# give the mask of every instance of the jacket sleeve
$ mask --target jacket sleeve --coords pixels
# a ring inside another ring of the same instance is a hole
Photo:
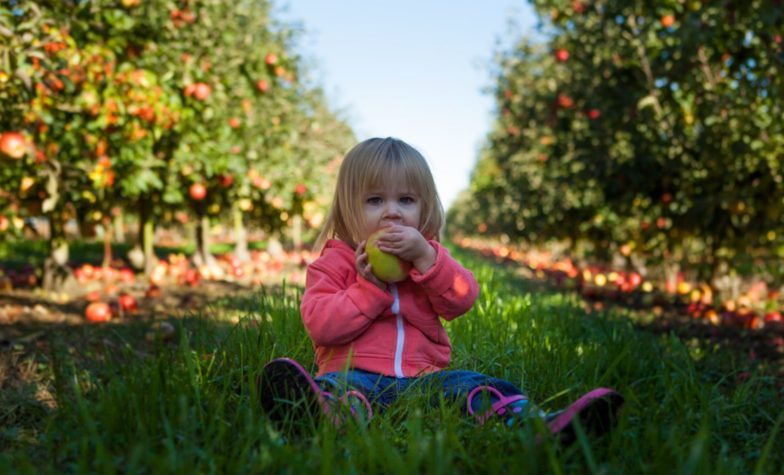
[[[312,340],[318,346],[335,346],[348,343],[364,332],[384,310],[392,305],[394,298],[357,274],[355,282],[346,285],[346,276],[354,274],[348,269],[343,269],[325,261],[324,256],[307,267],[306,287],[301,304],[301,313],[304,325]]]
[[[468,312],[477,298],[479,290],[476,280],[471,272],[460,265],[438,241],[429,241],[437,252],[436,262],[424,275],[414,269],[410,272],[410,276],[413,281],[423,287],[434,310],[444,319],[451,320]]]

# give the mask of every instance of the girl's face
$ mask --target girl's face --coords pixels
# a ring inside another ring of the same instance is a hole
[[[365,225],[361,239],[365,240],[377,229],[393,224],[404,225],[419,229],[422,207],[421,197],[415,192],[401,179],[386,181],[383,187],[368,190],[363,197],[364,221]]]

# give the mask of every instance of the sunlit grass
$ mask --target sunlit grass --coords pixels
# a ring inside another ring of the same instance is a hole
[[[743,360],[729,349],[688,345],[672,336],[659,336],[637,329],[625,315],[603,313],[587,315],[572,296],[534,291],[508,271],[459,255],[474,270],[483,290],[472,312],[446,325],[454,346],[454,367],[480,371],[518,383],[546,411],[561,408],[595,386],[612,386],[624,394],[628,403],[615,433],[599,438],[585,438],[563,450],[548,440],[537,446],[534,425],[519,430],[492,423],[481,427],[462,414],[458,404],[428,405],[429,395],[404,397],[365,428],[351,423],[341,432],[324,421],[313,421],[312,429],[298,434],[271,425],[256,403],[255,377],[262,365],[274,357],[289,356],[312,368],[314,351],[299,318],[300,289],[289,287],[244,298],[223,299],[177,322],[176,342],[146,341],[144,324],[86,327],[59,335],[45,370],[58,404],[57,410],[40,410],[9,419],[10,406],[3,402],[4,422],[13,420],[13,427],[2,428],[0,472],[52,472],[309,473],[644,473],[776,473],[784,461],[781,392],[771,380],[755,375],[742,382],[735,377]],[[114,342],[109,351],[96,343],[104,339]]]

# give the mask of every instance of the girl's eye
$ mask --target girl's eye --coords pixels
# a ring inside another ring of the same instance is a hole
[[[416,201],[415,200],[413,197],[403,197],[399,200],[403,203],[406,204],[412,204]]]
[[[367,198],[367,203],[370,204],[380,204],[382,201],[383,200],[379,197],[371,197]]]

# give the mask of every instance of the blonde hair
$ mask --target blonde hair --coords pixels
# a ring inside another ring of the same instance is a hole
[[[439,240],[444,221],[444,211],[436,189],[433,177],[425,159],[416,149],[399,139],[389,138],[372,138],[355,145],[346,155],[339,170],[333,202],[324,226],[315,243],[315,250],[321,250],[328,239],[337,238],[355,248],[361,239],[360,234],[364,226],[363,198],[369,190],[383,186],[384,182],[395,177],[401,178],[413,192],[418,194],[422,202],[422,209],[418,228],[425,238]]]

